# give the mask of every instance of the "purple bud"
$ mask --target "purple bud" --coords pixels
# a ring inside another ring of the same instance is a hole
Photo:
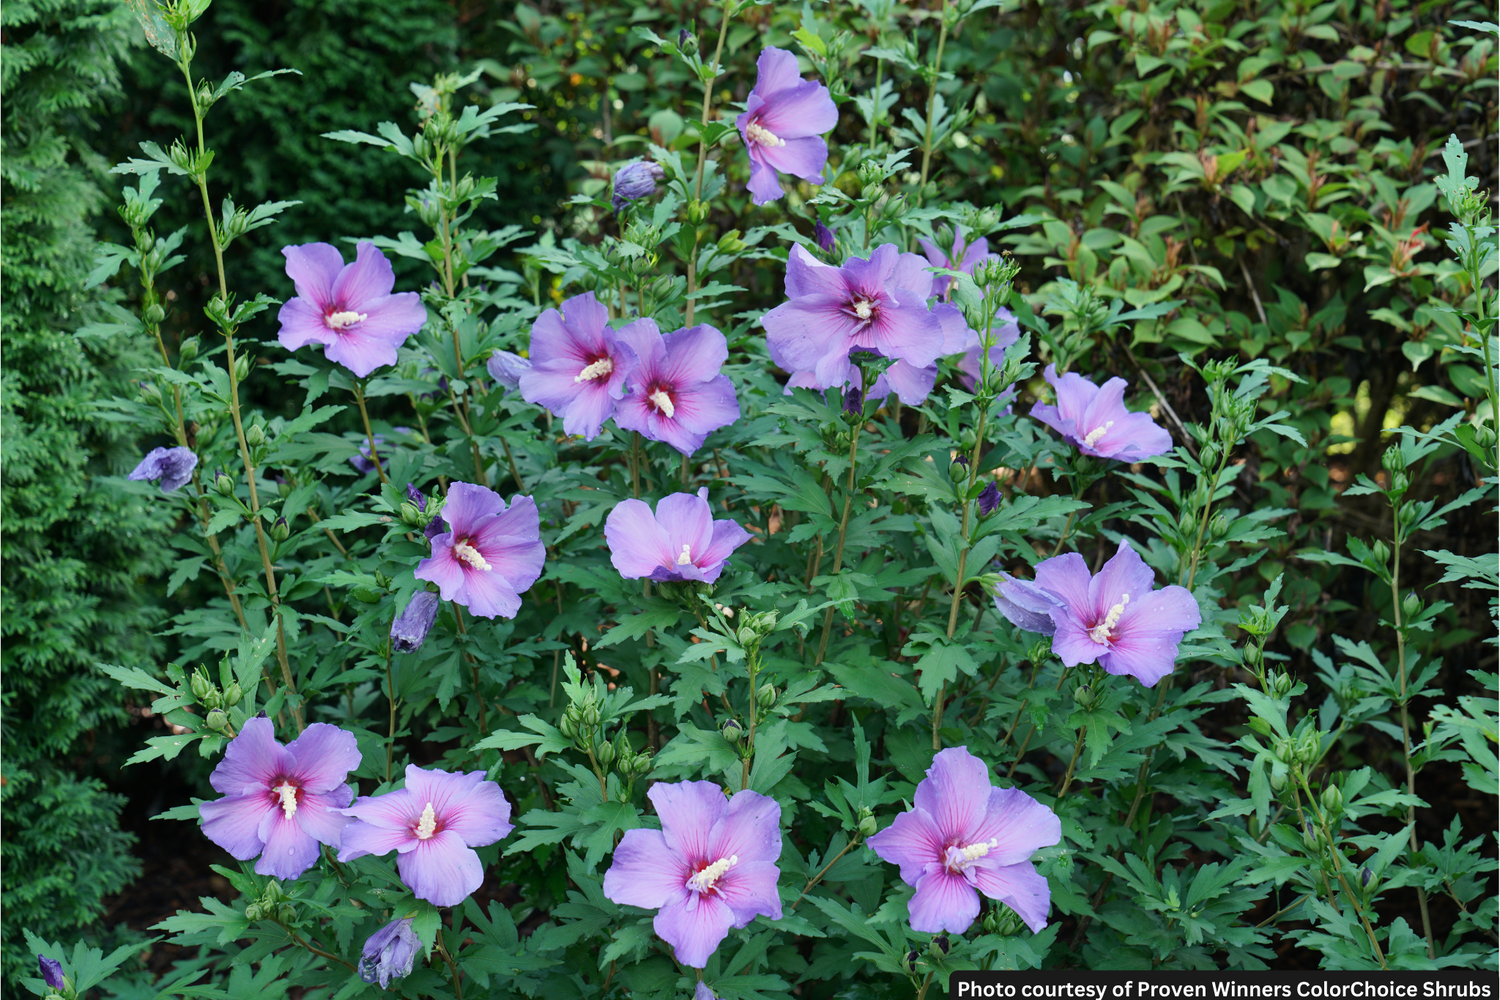
[[[447,523],[441,516],[437,516],[430,522],[424,530],[424,537],[430,540],[436,536],[444,533],[448,531]]]
[[[655,194],[657,182],[665,177],[664,169],[652,161],[636,161],[621,168],[613,177],[613,188],[612,205],[616,213],[620,212],[627,203]]]
[[[981,493],[978,498],[978,508],[981,515],[989,515],[1000,505],[1001,495],[996,483],[992,480]]]
[[[179,488],[190,480],[198,461],[197,457],[190,449],[183,447],[164,448],[158,447],[149,452],[127,477],[132,480],[159,480],[161,492],[167,493]]]
[[[835,249],[835,236],[833,231],[820,220],[816,225],[814,231],[814,239],[823,251],[830,253]]]
[[[863,392],[861,388],[852,385],[845,391],[843,405],[845,412],[855,416],[862,416],[863,398]]]
[[[1372,877],[1370,869],[1362,866],[1360,869],[1360,879],[1362,888],[1367,888],[1369,885]]]
[[[417,591],[404,610],[393,621],[390,632],[393,650],[397,652],[416,652],[424,642],[435,620],[440,602],[439,596],[431,591]]]
[[[62,967],[59,961],[45,956],[38,956],[38,962],[41,975],[47,986],[53,989],[63,989],[65,984]]]
[[[423,494],[409,482],[406,486],[406,494],[408,498],[417,508],[420,512],[425,512],[426,506],[426,500]]]
[[[411,929],[412,918],[404,918],[391,922],[369,937],[363,949],[359,965],[359,975],[364,982],[373,984],[378,981],[382,989],[386,989],[392,980],[406,976],[412,971],[414,959],[421,946],[419,939]]]
[[[688,39],[692,37],[690,32],[685,27],[679,30],[679,36],[678,43],[679,47],[686,45]]]

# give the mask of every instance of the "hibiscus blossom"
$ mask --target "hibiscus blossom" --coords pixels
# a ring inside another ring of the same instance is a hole
[[[1149,414],[1125,409],[1123,398],[1127,382],[1117,377],[1109,379],[1102,387],[1073,372],[1058,376],[1054,365],[1048,364],[1043,377],[1056,390],[1057,406],[1035,403],[1029,414],[1057,431],[1084,454],[1132,463],[1172,450],[1172,440],[1168,432],[1153,422]]]
[[[616,336],[631,348],[639,360],[629,393],[616,405],[615,424],[624,429],[637,431],[650,440],[665,442],[688,456],[701,447],[708,434],[739,419],[740,410],[733,383],[720,371],[729,354],[724,335],[712,326],[701,325],[660,335],[654,322],[646,318],[621,329]]]
[[[563,301],[562,310],[548,309],[532,324],[528,369],[502,359],[499,368],[515,379],[525,401],[542,406],[563,419],[563,432],[593,439],[614,412],[617,401],[623,397],[638,362],[635,354],[609,326],[607,310],[590,291]],[[509,382],[503,374],[494,373],[503,384]]]
[[[513,618],[521,607],[520,596],[541,576],[546,548],[540,539],[538,510],[531,497],[514,496],[509,507],[495,491],[469,483],[452,483],[441,515],[447,530],[431,537],[432,555],[418,563],[414,576],[439,585],[442,599],[462,604],[477,616]]]
[[[836,125],[839,114],[826,86],[816,81],[801,79],[795,54],[771,46],[759,53],[757,82],[747,98],[746,111],[735,119],[752,166],[749,188],[755,204],[762,205],[780,198],[784,193],[777,174],[790,174],[820,185],[823,181],[822,171],[828,156],[827,142],[821,137]]]
[[[280,307],[280,344],[293,351],[314,342],[325,346],[325,356],[362,379],[379,367],[396,363],[399,346],[426,322],[427,313],[417,292],[392,294],[395,279],[391,264],[372,241],[359,241],[355,263],[345,265],[338,249],[324,242],[285,247],[286,273],[293,279],[298,295]]]

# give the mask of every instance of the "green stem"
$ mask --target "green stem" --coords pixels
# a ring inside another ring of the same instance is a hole
[[[1407,666],[1405,654],[1406,629],[1403,624],[1399,587],[1400,554],[1403,542],[1399,501],[1393,507],[1393,557],[1391,577],[1392,617],[1396,633],[1398,660],[1399,699],[1407,789],[1409,795],[1415,798],[1415,769],[1413,765],[1407,686]],[[1424,887],[1418,885],[1418,902],[1430,960],[1436,958],[1436,952],[1428,905],[1427,893]],[[1408,805],[1406,819],[1410,833],[1410,848],[1415,853],[1420,849],[1415,823],[1415,805]]]
[[[368,414],[363,389],[363,379],[354,379],[354,393],[363,424],[370,450],[370,456],[382,484],[388,484],[389,481],[382,466]]]
[[[727,34],[727,7],[721,19],[713,62],[707,67],[708,79],[704,81],[700,127],[700,139],[693,183],[693,195],[689,207],[690,213],[700,201],[708,149],[705,133],[712,105],[713,84],[718,75],[721,55]],[[684,312],[685,326],[691,327],[693,323],[695,304],[693,296],[697,289],[697,256],[699,240],[699,224],[693,223],[695,231],[692,251],[687,262],[688,271]]]
[[[947,31],[947,16],[948,0],[944,0],[940,9],[941,24],[937,50],[932,69],[932,75],[926,109],[926,124],[923,147],[920,187],[924,187],[928,179],[932,149],[933,117],[937,87],[941,71],[941,66]]]
[[[847,532],[847,528],[856,482],[857,454],[857,445],[863,425],[862,421],[854,425],[850,441],[849,468],[848,482],[844,502],[832,570],[832,575],[837,575],[841,570]],[[834,608],[830,606],[826,611],[815,666],[822,663],[825,655],[830,634]]]
[[[839,852],[820,869],[806,884],[796,900],[787,908],[788,912],[795,909],[796,907],[812,888],[821,880],[828,870],[841,858],[860,843],[860,838],[857,833],[854,838]]]

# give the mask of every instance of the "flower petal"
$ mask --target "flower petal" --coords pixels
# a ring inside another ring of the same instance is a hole
[[[729,801],[727,814],[714,826],[709,844],[709,854],[714,859],[737,856],[741,864],[761,861],[773,863],[781,856],[782,837],[779,825],[781,809],[775,799],[749,790],[740,790]]]
[[[337,335],[327,343],[324,354],[327,359],[348,368],[356,377],[365,378],[382,366],[395,364],[398,359],[398,350],[396,345],[386,340],[362,336],[357,330],[351,329]]]
[[[745,927],[758,915],[764,915],[773,920],[781,919],[782,909],[778,888],[779,868],[771,861],[745,861],[743,856],[739,863],[728,869],[715,884],[716,895],[728,905],[734,914],[734,927]],[[780,838],[778,832],[777,841],[778,852]]]
[[[298,800],[298,807],[294,818],[300,825],[304,832],[318,841],[336,849],[340,847],[342,831],[352,821],[341,811],[351,803],[354,797],[353,789],[347,785],[341,785],[329,791],[319,792],[303,791]]]
[[[684,886],[691,873],[682,858],[669,849],[662,833],[656,830],[634,829],[625,832],[614,852],[612,864],[604,875],[603,892],[606,898],[623,905],[632,905],[650,909],[663,907],[674,901],[682,902],[688,891]]]
[[[828,147],[826,141],[818,135],[785,139],[783,146],[772,147],[758,146],[760,160],[780,174],[792,175],[814,184],[820,184],[824,181],[823,170],[828,158]]]
[[[484,876],[483,866],[476,852],[464,844],[462,837],[452,830],[441,830],[426,840],[418,840],[413,850],[398,856],[398,869],[402,880],[413,892],[417,898],[426,900],[436,906],[456,906],[482,885]]]
[[[359,767],[362,758],[355,736],[337,726],[324,723],[313,723],[285,748],[297,760],[294,769],[289,773],[306,792],[327,792],[343,787],[349,772]],[[347,806],[349,801],[339,802],[339,809]]]
[[[989,769],[983,761],[968,752],[966,747],[954,747],[943,750],[936,754],[925,778],[918,784],[913,800],[914,806],[925,811],[936,826],[945,842],[960,842],[963,847],[978,840],[977,832],[985,816],[988,793],[992,786]]]
[[[202,829],[205,836],[238,860],[248,860],[257,856],[265,845],[257,833],[265,814],[275,808],[268,791],[258,789],[241,795],[231,795],[215,801],[200,803],[199,810],[203,820]]]
[[[328,243],[314,243],[283,247],[282,252],[286,260],[285,271],[293,281],[298,294],[320,316],[333,302],[333,288],[345,265],[340,251]]]
[[[450,485],[442,511],[442,515],[449,526],[449,530],[456,535],[469,535],[482,525],[484,519],[503,513],[507,509],[504,499],[494,491],[482,486],[461,482],[455,482]]]
[[[465,566],[463,570],[465,578],[465,584],[461,595],[453,600],[465,606],[476,616],[492,619],[498,616],[509,619],[514,618],[521,608],[522,601],[516,588],[497,569],[483,570]]]
[[[431,803],[442,828],[459,835],[469,847],[487,846],[506,836],[514,827],[510,821],[511,806],[498,784],[485,780],[484,771],[454,773],[408,765],[406,769],[406,787],[411,796],[411,803]]]
[[[943,834],[931,817],[923,809],[917,808],[898,815],[890,826],[868,839],[867,844],[881,859],[899,865],[901,878],[909,885],[915,885],[929,870],[928,866],[937,864],[943,856]]]
[[[675,410],[672,418],[667,418],[650,407],[639,407],[646,410],[646,423],[652,424],[653,440],[664,441],[685,455],[691,455],[699,449],[709,434],[738,420],[741,412],[733,384],[727,376],[719,375],[704,383],[679,388],[674,394]],[[623,400],[617,413],[617,423],[628,428],[618,417],[624,408]]]
[[[794,53],[780,48],[768,46],[762,50],[757,59],[757,80],[752,92],[763,99],[769,95],[798,85],[802,80],[800,76],[797,57]]]
[[[669,333],[662,338],[664,349],[664,363],[658,371],[666,380],[679,387],[700,384],[717,378],[728,357],[727,341],[723,334],[712,326],[703,324]]]
[[[223,759],[210,775],[210,783],[218,792],[235,795],[256,791],[268,794],[270,783],[276,776],[289,773],[296,767],[296,759],[289,751],[274,739],[274,726],[268,718],[256,717],[247,720],[237,736],[230,741]]]
[[[291,298],[283,304],[277,314],[281,327],[278,336],[279,343],[289,350],[296,350],[311,343],[329,344],[338,335],[327,324],[324,313],[317,305],[307,298]]]
[[[688,892],[682,904],[672,903],[661,908],[653,923],[656,933],[673,946],[677,960],[684,965],[701,969],[727,935],[735,920],[733,910],[717,896]]]
[[[973,836],[976,842],[987,843],[992,840],[996,842],[984,859],[991,865],[1009,865],[1029,860],[1035,851],[1059,843],[1061,838],[1061,821],[1052,810],[1018,788],[992,788],[988,797],[985,817]]]
[[[827,87],[819,81],[798,78],[793,85],[771,91],[757,86],[764,98],[764,103],[756,115],[758,123],[786,143],[786,147],[769,147],[771,151],[780,151],[793,145],[796,140],[806,137],[818,137],[832,130],[838,123],[838,111]]]
[[[932,873],[921,879],[908,905],[912,930],[924,933],[936,933],[945,930],[954,933],[964,933],[980,913],[979,893],[963,878],[941,870]]]
[[[1067,553],[1044,560],[1037,564],[1035,581],[1038,586],[1065,602],[1069,610],[1081,620],[1089,615],[1093,608],[1090,598],[1091,577],[1087,564],[1079,553]]]
[[[453,601],[465,593],[467,584],[466,565],[460,562],[453,554],[454,535],[450,532],[434,536],[432,540],[432,555],[419,561],[414,573],[416,579],[436,583],[439,587],[442,600]]]
[[[394,271],[388,258],[371,240],[358,241],[355,262],[343,267],[332,287],[332,302],[342,310],[366,314],[383,299],[391,295],[395,281]]]
[[[1085,607],[1092,613],[1092,621],[1102,621],[1114,606],[1121,603],[1126,594],[1129,598],[1123,611],[1128,611],[1130,602],[1138,601],[1152,592],[1154,574],[1127,540],[1122,539],[1115,553],[1089,583],[1089,599]],[[1086,625],[1090,620],[1089,616],[1079,614]]]
[[[658,501],[655,518],[666,530],[668,551],[675,566],[685,550],[690,561],[697,562],[700,554],[709,548],[713,536],[712,515],[706,498],[690,493],[674,493]]]
[[[936,366],[921,367],[902,358],[883,373],[890,390],[894,391],[903,404],[910,406],[917,406],[924,402],[934,387],[937,374]]]
[[[1093,640],[1087,627],[1070,612],[1054,614],[1056,628],[1052,643],[1052,652],[1067,666],[1077,666],[1081,664],[1095,662],[1108,651],[1106,646]]]
[[[617,504],[606,518],[605,535],[613,566],[626,579],[637,579],[650,576],[656,569],[673,564],[675,557],[669,546],[666,529],[659,524],[648,504],[637,499],[628,499]]]
[[[700,861],[711,862],[719,859],[711,856],[710,834],[713,827],[728,811],[728,805],[722,789],[716,783],[705,781],[685,781],[674,783],[658,782],[649,789],[648,796],[661,819],[663,835],[670,850],[691,865]]]
[[[785,283],[786,294],[790,298],[797,298],[808,295],[845,296],[847,289],[839,269],[819,261],[800,245],[794,245],[789,255]]]
[[[973,870],[978,887],[986,896],[1003,902],[1015,912],[1034,934],[1045,928],[1050,902],[1050,888],[1046,879],[1037,873],[1033,865],[1025,862],[1006,866],[994,867],[976,866]]]
[[[281,808],[273,808],[263,816],[260,831],[265,843],[265,848],[255,867],[257,873],[287,880],[294,879],[318,862],[320,852],[318,841],[301,827],[299,807],[298,814],[289,818]]]
[[[364,308],[367,318],[352,325],[347,329],[363,337],[384,340],[398,346],[414,333],[418,332],[427,321],[428,315],[418,292],[404,292],[390,295]]]
[[[750,177],[747,187],[752,196],[752,200],[755,205],[764,205],[779,199],[785,193],[780,183],[775,169],[763,156],[763,147],[758,144],[753,144],[750,150]]]

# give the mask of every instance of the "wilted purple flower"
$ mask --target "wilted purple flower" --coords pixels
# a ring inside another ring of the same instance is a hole
[[[1148,413],[1126,411],[1123,400],[1126,381],[1117,377],[1109,379],[1102,387],[1075,373],[1067,373],[1058,378],[1054,365],[1048,364],[1043,376],[1056,390],[1057,405],[1034,404],[1029,414],[1057,431],[1084,454],[1101,458],[1132,462],[1171,451],[1172,441],[1169,433],[1153,422]]]
[[[293,279],[298,295],[282,305],[278,317],[281,324],[279,342],[290,351],[314,343],[325,345],[325,356],[362,379],[381,366],[396,363],[399,346],[426,323],[427,313],[417,292],[392,294],[395,278],[390,262],[372,241],[359,241],[355,263],[345,264],[339,251],[326,242],[283,247],[287,275]]]
[[[198,461],[197,456],[187,447],[157,447],[147,454],[128,476],[129,480],[160,480],[160,490],[165,493],[173,491],[189,481]]]
[[[613,565],[625,579],[649,578],[658,581],[696,581],[712,583],[717,580],[729,555],[752,537],[742,526],[730,519],[713,520],[705,487],[696,494],[674,493],[659,501],[654,516],[649,505],[637,499],[627,499],[616,505],[606,519],[605,534]]]
[[[368,938],[363,948],[359,966],[359,976],[366,983],[374,984],[378,982],[382,989],[387,988],[392,980],[404,977],[412,971],[414,959],[421,947],[420,940],[412,929],[413,918],[401,918],[389,923]]]
[[[464,605],[476,616],[513,618],[521,607],[520,597],[541,575],[546,549],[540,539],[538,511],[532,497],[514,496],[508,510],[505,502],[496,492],[477,485],[456,482],[451,485],[441,514],[449,530],[431,537],[432,555],[420,561],[415,572],[416,579],[438,583],[443,599]]]
[[[979,513],[984,516],[994,512],[1001,502],[1001,494],[996,483],[992,480],[987,485],[977,499]]]
[[[426,497],[411,483],[407,483],[406,488],[406,494],[410,502],[421,512],[425,512],[426,508]]]
[[[631,378],[630,392],[616,404],[615,421],[623,429],[637,431],[650,440],[663,441],[688,456],[701,447],[708,434],[737,420],[741,414],[734,386],[720,371],[729,354],[724,335],[712,326],[701,325],[661,335],[652,319],[641,319],[621,329],[616,336],[632,350],[640,363]]]
[[[39,969],[43,980],[50,989],[59,990],[65,987],[64,976],[61,963],[57,960],[44,956],[38,956]]]
[[[951,253],[945,253],[932,241],[920,238],[918,242],[931,265],[967,274],[972,276],[979,263],[989,256],[988,241],[984,236],[966,244],[967,228],[959,224],[956,228]],[[945,275],[934,275],[933,292],[946,301],[953,279]]]
[[[1007,904],[1036,933],[1044,928],[1050,903],[1050,886],[1028,860],[1037,849],[1057,844],[1061,838],[1061,822],[1051,810],[1017,788],[992,788],[988,767],[963,746],[940,751],[915,791],[912,809],[897,816],[895,822],[866,842],[882,859],[899,865],[901,878],[917,890],[908,903],[912,927],[915,931],[964,933],[980,912],[979,893]]]
[[[748,186],[755,204],[762,205],[780,198],[784,192],[776,175],[790,174],[819,185],[823,182],[822,171],[828,156],[828,146],[821,136],[836,126],[839,114],[826,86],[816,81],[801,79],[795,54],[769,46],[759,54],[757,82],[747,98],[746,111],[735,120],[750,159],[751,174]]]
[[[438,906],[456,906],[483,883],[483,866],[472,848],[492,844],[512,831],[511,807],[497,783],[486,781],[484,771],[453,773],[407,765],[405,787],[379,796],[361,796],[344,813],[356,820],[345,829],[339,860],[345,862],[367,855],[382,855],[396,849],[401,879],[417,897]]]
[[[521,376],[532,368],[532,361],[510,352],[497,349],[486,364],[487,371],[507,391],[519,391]]]
[[[337,848],[347,820],[340,811],[353,799],[353,789],[345,782],[348,772],[360,765],[361,756],[355,736],[331,724],[313,723],[295,740],[284,746],[274,739],[274,727],[270,720],[262,716],[249,719],[229,744],[224,757],[209,777],[212,786],[226,797],[199,805],[205,835],[240,861],[258,857],[256,873],[294,880],[318,860],[320,843]]]
[[[710,987],[703,981],[699,980],[695,988],[694,996],[694,1000],[719,1000]]]
[[[348,460],[350,465],[361,474],[366,474],[376,471],[376,462],[372,457],[372,450],[368,440],[359,446],[357,455],[351,456]],[[383,449],[386,439],[382,434],[374,434],[374,442],[377,450]]]
[[[782,910],[776,884],[780,874],[776,862],[781,853],[780,806],[775,800],[750,790],[742,790],[726,801],[722,787],[704,780],[654,784],[647,793],[661,820],[662,830],[629,829],[615,850],[613,861],[603,880],[603,894],[615,903],[659,909],[653,924],[657,934],[673,946],[678,962],[701,969],[731,929],[746,926],[759,914],[780,920]]]
[[[1176,584],[1154,591],[1154,574],[1125,539],[1121,541],[1116,554],[1092,577],[1082,556],[1073,552],[1045,560],[1036,565],[1036,580],[1033,584],[1007,579],[1000,587],[996,606],[1016,625],[1032,631],[1047,631],[1038,627],[1040,615],[1049,617],[1053,626],[1053,650],[1067,667],[1096,662],[1109,674],[1133,676],[1148,688],[1172,672],[1181,638],[1201,623],[1201,611],[1190,592]]]
[[[877,247],[868,260],[852,256],[841,269],[819,262],[800,246],[793,246],[788,262],[786,289],[790,300],[769,311],[762,319],[772,360],[786,372],[811,374],[814,388],[825,389],[849,381],[850,351],[865,350],[907,362],[913,368],[931,367],[944,348],[943,326],[927,307],[932,275],[924,270],[925,262],[915,254],[901,253],[892,243]]]
[[[393,650],[397,652],[413,652],[418,650],[424,642],[435,620],[440,604],[439,596],[429,591],[416,591],[406,607],[393,621],[390,632]]]
[[[547,309],[533,324],[529,355],[533,366],[519,375],[518,383],[525,401],[540,405],[563,418],[565,434],[579,434],[592,441],[625,393],[629,379],[638,363],[635,353],[609,328],[607,311],[591,291],[563,301],[562,311]]]
[[[648,197],[656,192],[657,182],[666,177],[663,168],[653,161],[638,161],[627,164],[614,174],[612,185],[612,207],[617,214],[628,204],[636,200]]]
[[[835,233],[820,220],[815,224],[814,239],[822,250],[826,253],[832,253],[836,244]]]
[[[849,385],[844,393],[843,407],[846,413],[855,416],[860,416],[863,412],[863,389],[856,385]]]

